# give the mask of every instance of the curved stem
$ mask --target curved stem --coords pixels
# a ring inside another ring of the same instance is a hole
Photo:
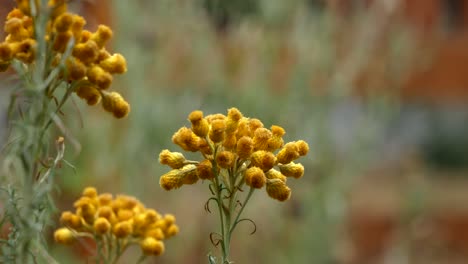
[[[250,188],[249,192],[245,199],[239,212],[237,215],[233,225],[232,226],[229,231],[230,236],[231,235],[238,223],[240,216],[242,213],[245,207],[253,193],[255,189],[254,188]]]

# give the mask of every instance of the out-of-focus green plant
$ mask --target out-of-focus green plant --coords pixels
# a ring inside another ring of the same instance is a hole
[[[6,263],[35,263],[39,262],[55,263],[54,259],[49,255],[44,235],[48,225],[52,223],[51,215],[55,209],[52,194],[57,169],[64,164],[71,165],[64,159],[65,147],[65,139],[74,142],[62,119],[63,114],[62,110],[74,92],[92,106],[102,101],[103,108],[118,118],[126,116],[130,109],[128,104],[118,93],[108,91],[113,74],[125,73],[126,69],[125,58],[119,54],[110,55],[104,46],[112,36],[112,29],[101,25],[95,33],[83,29],[86,22],[84,18],[68,12],[66,1],[58,0],[17,0],[17,6],[8,15],[4,27],[7,35],[4,42],[0,43],[0,67],[3,72],[12,67],[18,77],[11,94],[8,116],[9,137],[1,153],[0,173],[2,209],[1,213],[0,230],[7,230],[7,238],[0,240],[1,246],[0,261]],[[55,151],[50,149],[53,138],[52,125],[56,126],[64,137],[57,137]]]

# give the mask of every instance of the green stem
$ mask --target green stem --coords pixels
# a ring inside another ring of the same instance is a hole
[[[239,212],[237,215],[235,220],[234,223],[229,231],[229,234],[232,235],[232,233],[239,222],[240,215],[241,215],[243,211],[246,206],[246,205],[251,197],[255,189],[254,188],[250,188],[249,192],[245,199]]]

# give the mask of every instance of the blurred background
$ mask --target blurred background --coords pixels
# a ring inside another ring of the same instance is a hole
[[[401,264],[451,264],[468,262],[468,0],[198,0],[70,1],[70,8],[87,18],[89,30],[95,30],[99,23],[110,25],[115,32],[109,51],[123,53],[128,63],[128,73],[115,79],[112,89],[122,93],[132,106],[131,114],[123,120],[116,120],[98,106],[90,107],[76,98],[76,104],[70,104],[64,118],[73,137],[68,138],[67,159],[76,167],[76,171],[66,167],[61,170],[57,203],[60,210],[70,209],[84,187],[90,185],[96,186],[100,192],[124,193],[136,196],[149,207],[164,213],[174,213],[181,230],[180,234],[166,242],[166,252],[162,257],[149,259],[147,263],[207,263],[207,254],[219,252],[210,242],[208,233],[218,230],[216,213],[208,214],[203,207],[210,194],[206,183],[167,192],[159,187],[159,176],[169,170],[156,160],[161,149],[179,150],[171,141],[171,135],[182,126],[188,125],[187,116],[192,110],[201,109],[206,114],[224,112],[231,107],[238,107],[245,116],[260,118],[267,127],[276,124],[286,128],[285,142],[304,138],[311,147],[310,154],[301,160],[306,169],[305,177],[287,182],[293,191],[290,201],[281,204],[269,198],[263,190],[255,193],[244,214],[257,224],[257,233],[249,235],[253,227],[245,222],[233,237],[232,258],[236,263]],[[61,245],[51,245],[52,254],[62,263],[86,263],[86,250],[78,245],[72,249]],[[8,89],[0,89],[0,112],[3,121],[8,99]],[[140,253],[136,246],[126,254],[121,263],[133,263]],[[8,0],[2,0],[1,11],[3,18],[14,3]],[[5,127],[0,130],[0,141],[5,141]]]

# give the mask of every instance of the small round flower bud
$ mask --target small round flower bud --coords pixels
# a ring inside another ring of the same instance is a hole
[[[199,148],[201,153],[205,155],[211,155],[213,154],[213,150],[208,141],[202,138],[200,138],[199,143]]]
[[[268,148],[268,142],[272,135],[271,131],[265,128],[259,128],[255,130],[253,139],[254,147],[255,150],[267,150]]]
[[[250,167],[252,168],[248,168],[245,172],[245,183],[249,186],[253,188],[257,188],[257,189],[261,188],[265,185],[266,181],[266,178],[264,174],[263,170],[257,167]]]
[[[112,194],[108,193],[103,193],[98,196],[98,202],[99,206],[101,206],[110,205],[112,201],[113,197]]]
[[[173,143],[174,143],[180,146],[183,150],[194,152],[199,150],[199,148],[200,138],[190,129],[186,127],[182,127],[173,135],[172,139]]]
[[[113,78],[111,74],[103,69],[102,67],[96,65],[88,68],[86,75],[91,83],[95,84],[98,89],[105,89],[109,88],[112,82]]]
[[[249,125],[251,133],[255,133],[255,131],[259,128],[260,128],[264,127],[263,123],[258,119],[254,118],[250,119],[249,120]]]
[[[112,113],[114,117],[119,119],[124,117],[127,116],[130,111],[130,107],[129,103],[124,100],[120,100],[116,102],[114,109]]]
[[[205,159],[197,165],[197,173],[199,178],[203,180],[208,179],[213,179],[214,177],[214,175],[212,169],[212,164],[210,160],[206,159]]]
[[[145,237],[152,237],[156,239],[157,240],[161,240],[165,239],[165,237],[164,233],[161,228],[152,228],[145,233]]]
[[[71,80],[80,80],[85,77],[87,69],[85,65],[79,60],[73,57],[70,57],[66,62],[66,68],[68,72],[68,78]]]
[[[129,220],[133,217],[134,213],[129,209],[120,209],[119,211],[118,209],[117,217],[119,221],[125,221]]]
[[[71,25],[71,29],[70,29],[74,37],[75,41],[75,43],[79,43],[82,34],[83,28],[86,23],[85,19],[83,17],[76,15],[74,15],[73,18],[73,24]]]
[[[209,132],[209,137],[215,144],[224,140],[226,126],[226,122],[223,120],[222,120],[216,119],[218,120],[213,120],[211,124],[211,128]]]
[[[112,74],[121,74],[126,72],[127,71],[127,67],[125,58],[120,54],[117,53],[103,60],[98,65],[106,71]]]
[[[226,136],[223,142],[223,147],[226,149],[231,150],[235,148],[236,147],[237,139],[236,134],[232,133],[230,134],[226,134]]]
[[[64,211],[61,216],[60,221],[62,224],[70,228],[75,229],[75,230],[80,228],[82,225],[81,218],[78,216],[74,214],[69,211]]]
[[[204,138],[208,135],[209,129],[209,124],[207,120],[203,118],[203,112],[198,110],[196,111],[191,112],[188,118],[192,125],[192,131],[198,136],[202,138]]]
[[[13,57],[12,49],[11,48],[9,44],[5,42],[1,43],[0,44],[0,61],[6,62],[11,60]]]
[[[113,33],[111,29],[107,26],[103,25],[99,25],[97,31],[92,35],[91,39],[95,41],[99,48],[103,48],[106,44],[112,37]]]
[[[73,22],[73,15],[69,13],[64,13],[56,18],[54,21],[54,27],[57,32],[65,32],[69,30]]]
[[[178,169],[183,167],[186,160],[183,154],[179,152],[170,152],[170,151],[166,149],[162,151],[161,152],[159,156],[159,162],[164,165],[167,165],[174,169]]]
[[[168,238],[172,237],[173,236],[174,236],[179,233],[179,227],[176,225],[174,224],[172,224],[166,229],[165,236]]]
[[[269,179],[278,179],[284,182],[288,181],[287,180],[287,177],[281,173],[281,172],[274,169],[271,169],[265,173],[266,178]]]
[[[133,228],[131,222],[129,221],[123,221],[116,224],[113,229],[112,232],[117,238],[124,238],[128,236],[133,233]]]
[[[264,172],[270,170],[276,163],[276,158],[273,153],[267,151],[261,150],[253,152],[250,158],[252,165],[261,168]]]
[[[251,155],[253,151],[253,142],[252,138],[245,136],[244,136],[240,138],[237,143],[236,152],[240,159],[248,159]]]
[[[293,177],[297,179],[302,177],[304,173],[304,168],[302,164],[292,162],[288,164],[281,164],[278,166],[282,174],[288,177]]]
[[[240,119],[243,117],[241,112],[236,108],[230,108],[228,111],[228,113],[226,123],[226,133],[229,134],[234,133],[236,130]]]
[[[196,165],[192,164],[189,164],[180,169],[181,179],[181,183],[183,184],[190,185],[196,183],[198,180],[199,179],[197,173]]]
[[[161,176],[159,182],[161,187],[167,191],[181,187],[183,185],[182,180],[180,174],[180,170],[172,170],[167,173]]]
[[[92,198],[90,199],[95,198],[96,198],[98,193],[97,192],[96,188],[94,187],[87,187],[83,190],[82,195],[85,197]]]
[[[83,99],[86,100],[88,105],[95,105],[100,102],[101,98],[101,95],[97,89],[92,86],[88,86],[84,85],[86,86],[79,86],[75,91],[78,96]]]
[[[309,145],[304,140],[300,140],[295,142],[296,145],[300,156],[306,156],[309,150]]]
[[[272,136],[267,142],[267,150],[270,151],[274,151],[280,148],[284,145],[284,141],[282,138],[282,137],[285,133],[284,129],[281,127],[273,125],[271,128]]]
[[[168,226],[174,224],[176,220],[175,216],[172,214],[165,214],[163,219],[164,219],[166,225]]]
[[[98,217],[100,218],[96,219],[93,226],[96,233],[101,235],[106,233],[111,229],[111,225],[107,219],[103,217]]]
[[[245,136],[246,137],[251,137],[252,135],[249,124],[249,119],[244,117],[245,118],[241,118],[238,123],[236,135],[239,139]]]
[[[229,151],[222,151],[216,155],[216,161],[219,167],[226,169],[232,167],[235,159],[235,157],[233,153]]]
[[[140,246],[142,250],[144,255],[153,255],[158,256],[164,253],[165,248],[164,247],[164,243],[152,237],[146,237],[140,242]]]
[[[75,45],[73,51],[72,50],[72,55],[87,65],[95,61],[98,56],[99,50],[99,48],[95,42],[90,40],[83,43],[79,43]],[[85,34],[84,35],[84,30],[81,37],[83,38]]]
[[[300,157],[297,146],[294,142],[289,142],[279,151],[276,157],[278,162],[283,164],[287,164]]]
[[[266,185],[266,189],[267,193],[270,197],[279,201],[285,201],[289,199],[291,194],[291,190],[290,189],[284,182],[279,179],[268,179]]]
[[[75,240],[75,239],[72,232],[67,228],[61,228],[57,230],[56,230],[54,234],[54,238],[56,242],[64,244],[69,244]]]

